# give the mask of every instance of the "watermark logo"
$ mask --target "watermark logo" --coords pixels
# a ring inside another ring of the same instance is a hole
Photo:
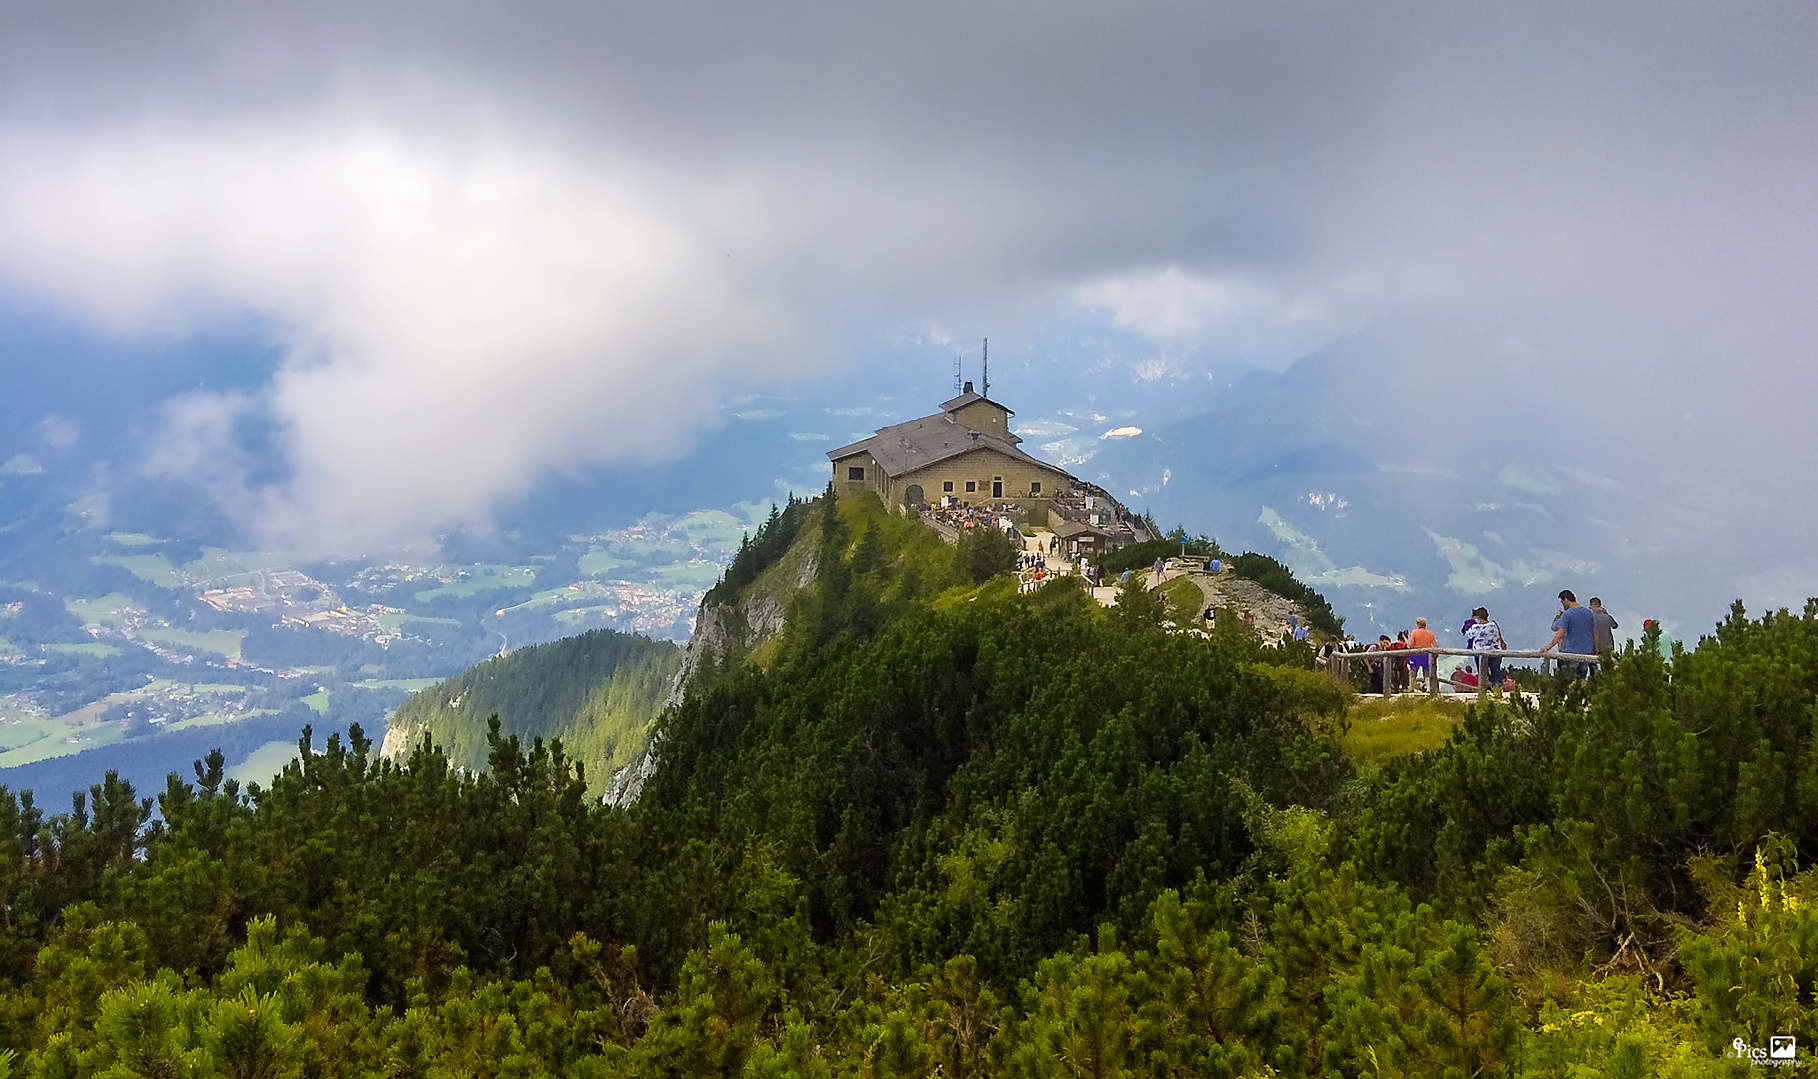
[[[1796,1067],[1800,1064],[1796,1057],[1796,1037],[1791,1035],[1775,1035],[1770,1037],[1767,1047],[1754,1046],[1741,1038],[1734,1039],[1724,1054],[1725,1058],[1748,1060],[1753,1067]]]

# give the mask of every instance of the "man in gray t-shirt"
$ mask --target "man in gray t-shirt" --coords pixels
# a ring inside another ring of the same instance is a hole
[[[1594,597],[1589,600],[1588,604],[1593,620],[1593,629],[1595,650],[1600,655],[1607,651],[1613,651],[1615,647],[1614,632],[1619,626],[1615,619],[1605,609],[1600,598]]]

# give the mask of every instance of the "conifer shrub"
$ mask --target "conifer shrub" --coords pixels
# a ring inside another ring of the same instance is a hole
[[[1016,571],[1019,548],[1006,532],[993,527],[981,526],[963,532],[955,549],[956,574],[962,582],[969,584],[981,584],[998,575]]]
[[[781,508],[773,504],[769,516],[755,531],[742,539],[740,548],[721,579],[706,595],[704,602],[717,605],[729,603],[740,589],[754,581],[763,571],[782,557],[793,544],[809,514],[809,501],[798,498],[792,493]]]

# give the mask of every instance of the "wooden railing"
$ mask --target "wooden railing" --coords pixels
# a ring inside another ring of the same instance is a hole
[[[1535,650],[1479,650],[1438,646],[1425,646],[1359,651],[1335,652],[1323,660],[1329,673],[1340,680],[1349,683],[1350,662],[1383,663],[1382,697],[1392,696],[1392,669],[1388,664],[1420,655],[1432,657],[1426,665],[1427,694],[1436,697],[1440,691],[1441,680],[1437,672],[1437,657],[1441,655],[1477,657],[1478,692],[1499,688],[1489,684],[1482,659],[1495,658],[1540,659],[1543,676],[1549,674],[1552,661],[1597,664],[1599,657],[1594,655]]]

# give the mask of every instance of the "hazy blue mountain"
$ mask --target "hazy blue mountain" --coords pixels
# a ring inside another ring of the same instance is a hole
[[[1274,553],[1329,597],[1357,635],[1408,628],[1424,614],[1445,640],[1480,602],[1491,608],[1514,647],[1536,647],[1548,640],[1559,589],[1570,587],[1584,600],[1599,592],[1627,630],[1639,631],[1642,618],[1685,614],[1703,599],[1714,622],[1725,600],[1696,595],[1649,559],[1650,552],[1623,523],[1649,519],[1653,495],[1611,477],[1626,472],[1619,461],[1596,467],[1601,439],[1586,435],[1579,453],[1569,418],[1546,432],[1523,428],[1516,416],[1533,415],[1525,398],[1561,389],[1474,378],[1468,364],[1453,372],[1423,371],[1401,361],[1382,340],[1358,338],[1323,349],[1278,376],[1258,376],[1201,416],[1165,423],[1107,447],[1087,465],[1135,506],[1147,506],[1159,520],[1210,532],[1226,545]]]

